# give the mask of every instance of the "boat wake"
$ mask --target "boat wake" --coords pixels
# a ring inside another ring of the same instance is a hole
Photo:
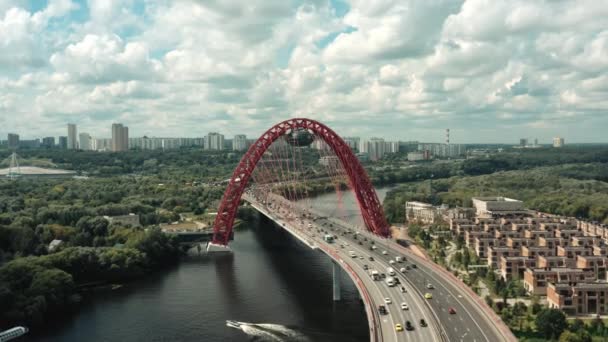
[[[310,342],[314,341],[301,331],[278,324],[253,323],[249,323],[230,320],[226,320],[226,326],[240,330],[251,337],[252,341],[263,342],[293,342]]]

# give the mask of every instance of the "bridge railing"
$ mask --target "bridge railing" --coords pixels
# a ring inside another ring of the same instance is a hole
[[[364,301],[370,329],[370,338],[371,342],[383,342],[382,330],[379,323],[380,319],[375,309],[369,293],[360,278],[352,268],[346,263],[342,259],[335,251],[322,244],[317,244],[316,246],[337,262],[339,262],[342,267],[349,275],[354,282]],[[285,200],[285,202],[290,208],[294,209],[303,210],[299,206],[295,205],[289,201]],[[243,198],[253,204],[258,201],[256,199],[244,194]],[[294,229],[290,229],[291,233],[297,234],[298,228]],[[267,205],[261,205],[269,211],[270,211]],[[283,200],[283,198],[279,196],[278,200]],[[309,245],[315,242],[309,241]]]
[[[360,293],[365,303],[368,319],[370,331],[370,340],[373,342],[383,342],[382,330],[380,327],[380,317],[376,311],[372,300],[367,289],[357,274],[352,268],[351,266],[344,262],[338,254],[330,248],[320,244],[319,248],[333,259],[337,261],[349,275],[354,282]]]

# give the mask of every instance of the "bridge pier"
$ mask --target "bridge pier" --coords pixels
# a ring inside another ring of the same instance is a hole
[[[333,300],[336,301],[340,301],[341,299],[340,284],[340,266],[334,261],[332,261],[333,275]]]

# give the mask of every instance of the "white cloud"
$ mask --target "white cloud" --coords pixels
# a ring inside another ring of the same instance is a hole
[[[204,0],[87,0],[84,19],[70,16],[79,6],[68,0],[51,0],[45,8],[33,12],[25,1],[0,1],[0,117],[7,118],[3,129],[63,133],[66,120],[78,122],[94,135],[107,134],[107,123],[118,119],[132,125],[132,134],[181,135],[202,135],[205,131],[224,130],[227,135],[243,132],[253,135],[286,116],[302,115],[320,119],[349,134],[380,135],[425,140],[436,127],[451,127],[456,132],[471,132],[471,126],[480,131],[462,137],[462,141],[513,139],[500,125],[521,130],[521,135],[532,135],[542,127],[549,138],[553,129],[594,118],[597,127],[608,125],[608,117],[600,115],[608,109],[608,34],[604,18],[608,16],[608,7],[602,1],[448,0],[350,0],[347,15],[338,18],[328,0],[270,1]],[[579,133],[579,139],[606,139],[599,128]]]

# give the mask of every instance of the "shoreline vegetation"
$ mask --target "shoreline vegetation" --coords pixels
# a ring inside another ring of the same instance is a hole
[[[177,241],[161,232],[157,225],[178,221],[183,214],[204,215],[215,210],[224,190],[220,181],[229,177],[241,156],[235,153],[202,151],[193,148],[170,151],[132,151],[113,153],[49,150],[33,150],[19,152],[24,159],[45,160],[61,168],[70,169],[92,177],[76,179],[20,179],[16,181],[0,180],[0,321],[1,327],[16,323],[35,327],[67,315],[78,303],[79,286],[92,283],[119,284],[156,272],[177,262],[181,253]],[[364,163],[375,186],[398,185],[387,194],[383,207],[390,222],[402,222],[403,207],[405,200],[420,200],[434,203],[443,202],[455,205],[467,205],[466,199],[472,195],[500,193],[524,200],[529,207],[606,221],[608,215],[606,182],[608,178],[608,150],[604,147],[591,146],[502,153],[482,158],[416,164],[406,163],[406,153],[391,155],[385,160]],[[335,190],[335,185],[326,179],[312,182],[299,192],[312,197]],[[141,227],[111,223],[102,216],[126,215],[130,213],[139,215]],[[236,230],[255,217],[251,210],[240,210]],[[63,243],[54,251],[49,251],[49,242],[60,239]],[[317,164],[308,150],[304,155],[310,165]],[[0,149],[0,159],[11,152]],[[346,181],[338,185],[346,190]],[[432,186],[426,180],[432,178]]]

